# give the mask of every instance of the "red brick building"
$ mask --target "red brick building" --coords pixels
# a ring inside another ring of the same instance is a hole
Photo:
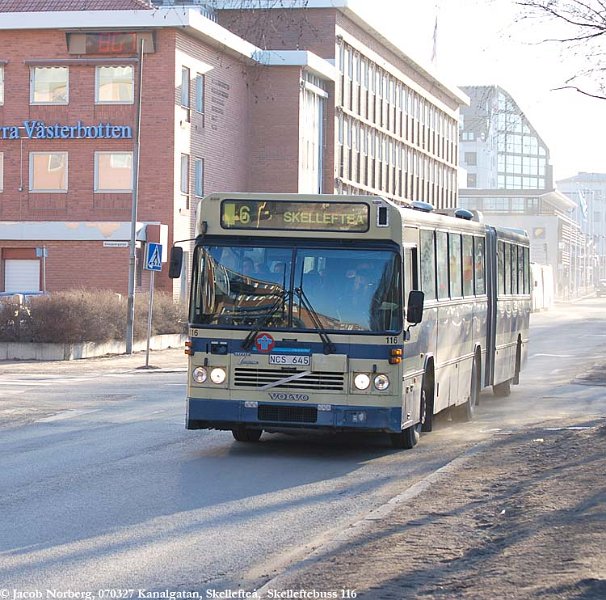
[[[137,205],[137,243],[143,256],[146,241],[171,242],[192,237],[197,199],[212,191],[229,191],[378,193],[388,197],[423,200],[445,207],[455,205],[458,107],[467,100],[461,92],[445,85],[365,24],[344,0],[314,0],[305,8],[271,8],[275,3],[254,0],[255,10],[228,10],[229,2],[214,2],[212,11],[196,2],[177,8],[175,0],[158,0],[159,7],[142,0],[5,0],[0,7],[0,291],[54,291],[75,287],[127,289],[132,208]],[[174,285],[163,272],[156,280],[156,286],[168,290]],[[146,276],[138,260],[137,284],[146,286]],[[175,295],[185,290],[186,277],[174,288]]]

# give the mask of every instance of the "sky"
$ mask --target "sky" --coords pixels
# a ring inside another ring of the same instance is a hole
[[[550,149],[555,181],[569,177],[581,172],[606,172],[606,100],[593,99],[572,90],[553,90],[563,85],[569,76],[585,64],[561,44],[544,42],[558,33],[557,24],[526,19],[520,21],[520,8],[511,0],[357,0],[356,9],[374,27],[398,45],[409,55],[423,65],[430,65],[440,78],[454,86],[475,85],[499,85],[511,95]],[[432,63],[434,48],[434,29],[436,32],[435,59]]]

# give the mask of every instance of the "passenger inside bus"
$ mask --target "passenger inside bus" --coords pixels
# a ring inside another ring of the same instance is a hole
[[[373,294],[376,288],[373,273],[373,269],[368,261],[362,261],[353,269],[347,272],[347,276],[350,281],[349,288],[352,300],[355,304],[368,306],[369,301]]]
[[[246,276],[251,277],[255,274],[255,266],[253,260],[249,257],[244,257],[242,261],[242,274]]]
[[[338,296],[338,313],[342,322],[353,324],[355,328],[368,329],[371,323],[372,301],[377,288],[376,283],[377,276],[381,274],[376,272],[369,261],[363,260],[345,272],[345,281],[340,288]]]

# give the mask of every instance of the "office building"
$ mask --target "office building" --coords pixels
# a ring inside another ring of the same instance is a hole
[[[198,199],[213,191],[243,191],[378,194],[401,200],[425,200],[443,208],[457,204],[458,110],[468,99],[459,89],[447,85],[364,22],[349,0],[315,0],[303,3],[254,2],[255,10],[227,2],[149,2],[142,0],[5,0],[0,8],[0,291],[54,291],[76,287],[107,288],[124,293],[127,288],[131,233],[134,229],[138,253],[137,286],[148,287],[144,269],[146,242],[161,242],[166,250],[174,241],[192,239]],[[187,275],[174,283],[163,272],[156,277],[156,286],[179,296],[186,295]]]

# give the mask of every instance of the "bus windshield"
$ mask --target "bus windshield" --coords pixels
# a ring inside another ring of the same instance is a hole
[[[217,246],[198,246],[194,262],[193,283],[190,322],[195,325],[242,328],[258,327],[266,329],[313,330],[371,332],[398,332],[402,326],[402,298],[399,255],[394,251],[382,249],[301,248],[268,246]]]

